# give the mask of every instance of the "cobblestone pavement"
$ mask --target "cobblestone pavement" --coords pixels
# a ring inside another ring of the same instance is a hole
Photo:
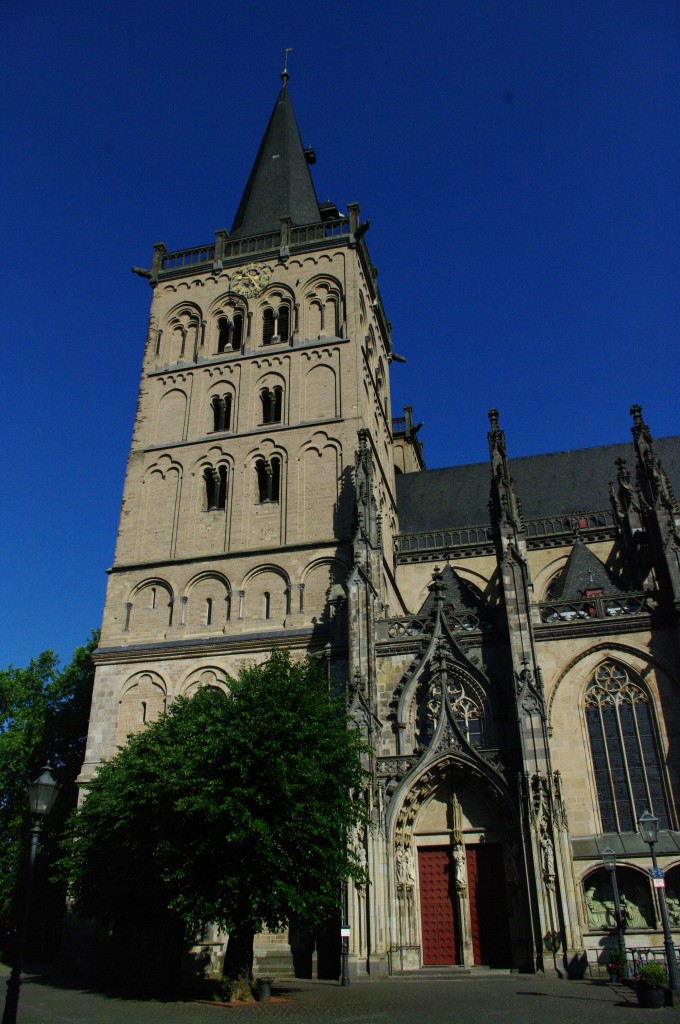
[[[646,1024],[649,1011],[638,1008],[634,992],[624,986],[582,981],[564,981],[537,976],[493,975],[482,979],[469,977],[439,979],[417,978],[354,982],[345,989],[334,983],[287,982],[275,987],[275,998],[265,1004],[247,1004],[234,1007],[175,1001],[145,1001],[109,996],[85,990],[55,986],[39,975],[28,975],[22,987],[17,1024],[166,1024],[248,1024],[267,1020],[311,1024],[509,1024],[580,1024],[616,1021],[620,1024]],[[652,1015],[657,1024],[680,1022],[680,1009],[663,1008]],[[3,991],[7,971],[0,969],[0,985]]]

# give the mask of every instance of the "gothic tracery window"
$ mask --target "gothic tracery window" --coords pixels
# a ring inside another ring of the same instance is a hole
[[[629,675],[623,667],[609,660],[598,667],[588,685],[585,700],[587,725],[603,832],[620,832],[635,831],[640,814],[648,808],[659,818],[659,828],[669,829],[669,818],[649,696]]]
[[[468,743],[477,747],[484,748],[486,744],[484,724],[484,707],[473,687],[464,685],[463,681],[456,677],[448,676],[447,681],[447,703],[456,725]],[[442,708],[442,685],[439,675],[423,680],[419,686],[417,725],[418,744],[421,748],[428,746],[434,735]]]

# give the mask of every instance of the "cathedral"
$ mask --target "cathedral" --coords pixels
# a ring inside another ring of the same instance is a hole
[[[204,686],[226,689],[242,667],[281,647],[318,658],[371,747],[366,793],[371,822],[351,838],[371,884],[346,886],[343,914],[349,927],[349,970],[355,976],[384,975],[438,966],[596,973],[616,942],[615,880],[628,949],[663,949],[662,910],[638,820],[648,810],[659,820],[656,856],[665,873],[668,919],[680,940],[680,753],[680,503],[680,436],[654,440],[639,405],[632,408],[632,439],[616,445],[513,459],[497,410],[489,411],[489,462],[427,470],[411,407],[391,415],[389,367],[395,355],[358,205],[318,202],[310,171],[316,154],[302,146],[285,74],[232,227],[207,244],[172,252],[157,243],[149,268],[132,268],[152,286],[152,302],[115,556],[109,577],[82,782],[177,697]],[[329,971],[328,936],[263,933],[257,938],[255,972],[320,976]],[[195,948],[218,968],[226,937],[209,928]],[[608,847],[617,855],[615,879],[601,857]],[[340,920],[329,941],[335,970]]]

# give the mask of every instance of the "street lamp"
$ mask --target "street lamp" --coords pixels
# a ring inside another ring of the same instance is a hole
[[[29,806],[33,824],[30,833],[31,839],[29,865],[23,897],[20,924],[17,937],[12,969],[8,983],[2,1024],[16,1024],[23,959],[29,916],[32,884],[37,851],[45,819],[53,808],[59,787],[52,775],[49,766],[46,766],[39,777],[28,786],[29,796]]]
[[[344,988],[350,984],[349,969],[349,940],[351,932],[350,926],[343,924],[341,927],[342,951],[342,962],[341,985]]]
[[[665,896],[665,887],[661,887],[657,889],[662,920],[669,984],[671,990],[680,990],[680,980],[678,972],[675,949],[670,929]],[[638,823],[642,839],[649,845],[654,871],[654,875],[658,877],[658,867],[654,847],[658,839],[658,818],[646,810],[639,818]]]
[[[624,979],[628,977],[627,959],[622,916],[616,872],[616,855],[613,849],[607,847],[602,853],[602,858],[605,868],[609,871],[614,898],[616,922],[618,947],[623,957],[622,970],[622,975]]]

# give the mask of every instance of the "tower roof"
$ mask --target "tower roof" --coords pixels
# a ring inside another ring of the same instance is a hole
[[[602,590],[607,595],[623,593],[621,589],[610,575],[602,562],[583,542],[580,537],[576,537],[568,559],[552,591],[551,599],[568,601],[577,600],[583,597],[588,589]]]
[[[447,563],[441,574],[441,582],[443,586],[444,606],[450,605],[458,611],[469,610],[479,612],[479,599],[472,589],[464,579],[460,577],[453,567]],[[417,614],[424,616],[431,614],[435,607],[435,594],[432,590]]]
[[[230,237],[245,237],[279,229],[281,219],[289,217],[295,225],[318,222],[322,219],[305,152],[287,88],[287,73],[283,77],[284,83],[277,100],[258,152],[232,226]]]

